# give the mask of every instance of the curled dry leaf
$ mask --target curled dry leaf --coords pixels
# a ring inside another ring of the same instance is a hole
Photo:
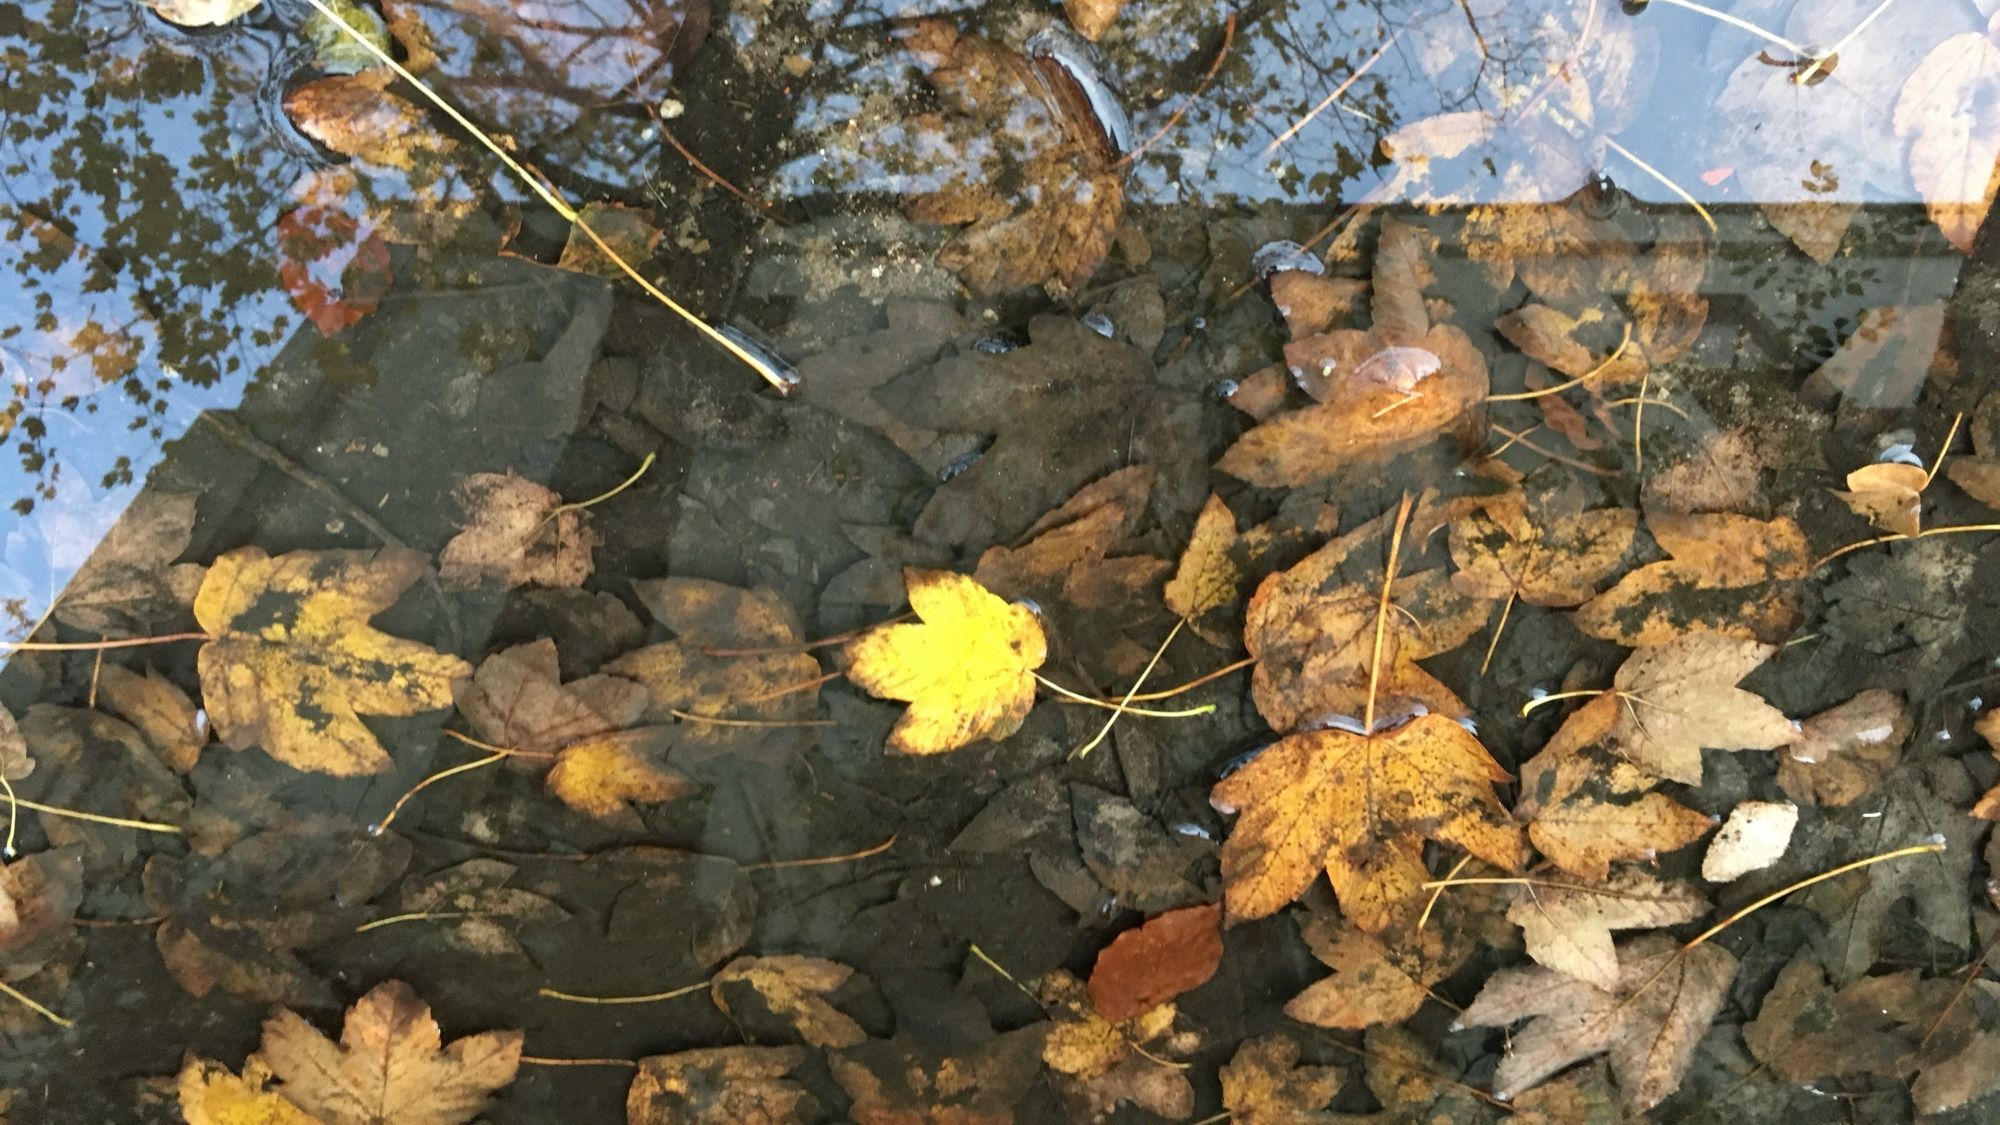
[[[1175,1119],[1188,1117],[1194,1109],[1194,1090],[1185,1072],[1157,1060],[1192,1053],[1199,1045],[1199,1036],[1176,1029],[1177,1015],[1174,1004],[1161,1004],[1130,1020],[1110,1022],[1093,1008],[1085,984],[1064,970],[1057,970],[1044,978],[1040,987],[1041,1002],[1054,1021],[1043,1044],[1043,1061],[1054,1071],[1058,1093],[1074,1120],[1102,1121],[1126,1101],[1157,1115]]]
[[[1735,957],[1717,945],[1700,945],[1684,953],[1663,935],[1646,935],[1626,942],[1617,950],[1621,971],[1617,989],[1602,989],[1542,967],[1504,970],[1491,977],[1458,1021],[1460,1026],[1504,1027],[1522,1019],[1531,1021],[1513,1036],[1492,1082],[1496,1096],[1509,1099],[1576,1061],[1607,1052],[1628,1112],[1643,1113],[1677,1090],[1700,1040],[1721,1008],[1738,967]]]
[[[564,588],[580,586],[594,570],[593,549],[602,540],[588,525],[589,512],[573,508],[557,511],[563,503],[559,493],[510,472],[467,475],[455,495],[468,516],[466,527],[445,546],[439,556],[439,577],[451,586],[468,587],[491,584],[510,589],[528,584]]]
[[[1376,936],[1314,914],[1302,927],[1302,936],[1317,958],[1334,970],[1332,975],[1314,983],[1286,1004],[1285,1015],[1308,1024],[1351,1031],[1400,1022],[1415,1013],[1431,995],[1430,989],[1456,967],[1446,956],[1444,939],[1435,925],[1420,931]]]
[[[1621,973],[1611,931],[1662,928],[1694,920],[1709,911],[1711,905],[1701,893],[1687,883],[1665,881],[1637,869],[1625,868],[1600,885],[1531,880],[1519,889],[1506,917],[1520,927],[1529,955],[1546,967],[1605,990],[1616,989]]]
[[[1323,1110],[1345,1083],[1341,1067],[1299,1065],[1301,1050],[1296,1041],[1277,1032],[1245,1040],[1220,1073],[1223,1104],[1232,1121],[1245,1125],[1330,1125],[1337,1117]]]
[[[788,1077],[811,1058],[809,1048],[739,1046],[693,1050],[641,1059],[626,1099],[627,1125],[798,1125],[819,1119],[820,1106],[806,1087]]]
[[[1924,466],[1898,462],[1877,462],[1855,469],[1846,478],[1847,491],[1833,492],[1852,510],[1875,526],[1891,533],[1914,537],[1919,533],[1921,522],[1921,494],[1929,479]]]
[[[824,998],[844,985],[855,971],[851,967],[825,959],[799,955],[778,955],[765,957],[739,956],[711,978],[711,997],[718,1008],[740,1022],[752,1018],[752,1011],[740,1011],[746,998],[753,995],[763,1008],[812,1047],[852,1047],[867,1039],[866,1031]]]
[[[970,578],[949,572],[906,569],[905,581],[912,607],[922,623],[885,625],[867,633],[847,646],[849,679],[875,696],[908,701],[911,705],[891,732],[887,745],[896,752],[916,754],[945,752],[978,740],[1004,738],[1017,730],[1034,703],[1034,671],[1047,658],[1046,640],[1038,620],[1028,608],[1003,601]]]
[[[1426,713],[1390,729],[1365,735],[1331,728],[1291,735],[1270,746],[1213,788],[1210,800],[1220,812],[1242,812],[1221,853],[1226,912],[1231,923],[1268,916],[1302,894],[1322,868],[1327,872],[1345,914],[1365,932],[1380,933],[1422,896],[1421,884],[1430,877],[1422,859],[1424,838],[1452,844],[1508,871],[1521,869],[1520,830],[1499,802],[1491,786],[1510,777],[1466,728],[1452,718]]]
[[[1726,883],[1775,863],[1787,851],[1799,814],[1798,807],[1788,802],[1745,801],[1736,805],[1710,844],[1702,862],[1702,878],[1711,883]]]
[[[1778,779],[1781,789],[1795,801],[1834,807],[1849,805],[1869,793],[1897,766],[1911,726],[1908,708],[1900,694],[1873,688],[1844,703],[1802,721],[1800,739],[1779,754]]]
[[[1097,1012],[1113,1022],[1130,1019],[1207,982],[1219,967],[1223,950],[1220,929],[1221,907],[1211,904],[1168,911],[1150,919],[1137,928],[1122,933],[1099,954],[1089,980],[1089,990]]]
[[[204,700],[221,742],[237,750],[258,746],[275,759],[299,769],[345,777],[387,771],[391,758],[357,715],[406,716],[449,706],[455,682],[473,671],[466,661],[370,628],[368,620],[389,607],[426,570],[426,557],[411,550],[295,552],[273,558],[257,547],[244,547],[219,557],[210,569],[194,604],[196,620],[211,636],[198,655]]]
[[[1787,583],[1807,576],[1815,559],[1799,525],[1786,516],[1767,521],[1728,513],[1678,514],[1656,510],[1647,514],[1647,529],[1672,558],[1640,567],[1575,612],[1574,621],[1585,633],[1632,647],[1660,644],[1693,629],[1707,628],[1768,641],[1780,640],[1800,619]]]
[[[469,1035],[442,1047],[440,1029],[426,1004],[405,984],[392,980],[374,988],[349,1010],[338,1046],[290,1010],[281,1010],[265,1023],[259,1055],[282,1084],[285,1097],[327,1125],[462,1125],[478,1115],[493,1092],[512,1082],[521,1057],[522,1032],[498,1031]]]

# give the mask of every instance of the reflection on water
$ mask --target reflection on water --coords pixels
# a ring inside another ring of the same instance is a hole
[[[384,625],[471,661],[531,641],[535,674],[573,691],[664,630],[644,714],[664,730],[729,693],[716,652],[853,629],[901,611],[905,568],[959,568],[1035,607],[1062,675],[1114,694],[1142,670],[1165,630],[1159,588],[1213,492],[1239,503],[1238,564],[1272,573],[1426,486],[1490,474],[1560,473],[1593,503],[1696,520],[1722,510],[1799,511],[1815,547],[1845,525],[1826,488],[1880,453],[1910,468],[1948,441],[2000,458],[1995,400],[1974,414],[1999,314],[1977,245],[2000,156],[2000,53],[1981,3],[1751,0],[1708,11],[1681,0],[1388,0],[1381,4],[1130,0],[1094,46],[1052,31],[1052,5],[769,0],[524,4],[387,0],[359,23],[565,196],[590,211],[640,271],[754,352],[789,399],[643,298],[466,135],[297,0],[273,0],[221,28],[181,29],[127,0],[43,0],[0,8],[5,143],[0,160],[0,604],[9,636],[68,640],[186,629],[198,567],[231,549],[411,548],[429,558],[478,517],[528,539],[569,499],[601,497],[589,535],[565,507],[587,590],[467,591],[400,555],[410,591]],[[621,798],[552,806],[533,769],[423,796],[404,821],[431,875],[489,845],[517,858],[667,839],[704,855],[641,855],[563,903],[595,919],[578,958],[549,943],[509,986],[568,968],[615,992],[627,967],[678,980],[745,946],[830,948],[884,980],[898,1019],[948,1043],[966,1017],[943,998],[971,939],[1047,966],[1076,959],[1074,926],[1213,898],[1218,823],[1204,795],[1217,761],[1269,736],[1236,688],[1216,689],[1213,729],[1123,726],[1112,750],[1053,781],[1082,723],[1040,706],[1016,740],[942,776],[880,753],[893,712],[843,688],[811,696],[774,673],[775,714],[823,724],[740,753],[675,751],[677,805],[641,815]],[[380,776],[305,779],[249,752],[119,790],[208,813],[178,883],[138,891],[130,839],[90,853],[104,916],[224,910],[239,841],[311,813],[344,830],[379,821],[407,787],[458,752],[421,719],[392,718]],[[1922,636],[1925,679],[1969,661],[1982,632],[1867,618],[1889,588],[1960,602],[1980,583],[1956,555],[1909,581],[1857,567],[1817,653],[1896,652],[1888,637]],[[1545,613],[1527,661],[1433,685],[1523,731],[1510,699],[1604,653]],[[332,997],[295,947],[374,980],[396,959],[350,949],[342,927],[286,929],[281,991],[229,978],[217,997]],[[730,887],[690,950],[645,947],[666,912],[631,888],[711,891]],[[8,703],[96,704],[96,670],[18,660]],[[764,859],[840,853],[907,832],[895,865],[817,882]],[[646,1030],[512,1012],[591,1055],[657,1050]],[[721,620],[714,584],[755,588],[762,629]],[[171,1067],[121,1042],[90,1046],[108,1074]],[[1218,602],[1193,630],[1233,652],[1243,625]],[[1786,636],[1807,611],[1774,595],[1757,628]],[[1167,659],[1158,676],[1189,679],[1224,659],[1210,652]],[[402,853],[340,910],[375,902],[411,858]],[[671,1017],[664,1035],[706,1044],[729,1032]],[[206,672],[183,650],[156,665],[189,685]],[[474,515],[527,481],[539,505]],[[1632,621],[1599,620],[1582,632],[1631,641]],[[283,873],[325,849],[288,838]]]

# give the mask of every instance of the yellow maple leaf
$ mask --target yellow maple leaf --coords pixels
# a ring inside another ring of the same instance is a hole
[[[258,1057],[252,1054],[240,1077],[221,1064],[197,1058],[190,1058],[178,1077],[178,1094],[181,1110],[189,1125],[321,1125],[318,1119],[298,1108],[279,1093],[267,1089],[271,1076]]]
[[[1345,913],[1362,931],[1379,934],[1412,902],[1421,901],[1421,884],[1430,878],[1421,858],[1424,837],[1450,843],[1509,871],[1521,869],[1521,832],[1497,799],[1491,784],[1509,777],[1467,729],[1446,715],[1424,714],[1392,729],[1363,734],[1337,729],[1312,730],[1282,738],[1215,786],[1210,801],[1219,811],[1242,811],[1221,856],[1226,910],[1232,922],[1269,916],[1302,894],[1323,866]]]
[[[286,1098],[317,1117],[325,1125],[461,1125],[480,1113],[491,1093],[511,1082],[519,1065],[523,1034],[519,1031],[486,1032],[460,1038],[441,1050],[441,1032],[427,1005],[405,984],[391,980],[376,987],[349,1009],[338,1046],[290,1010],[281,1010],[265,1024],[260,1055],[270,1072],[282,1080]]]
[[[981,739],[1002,739],[1017,730],[1034,703],[1034,672],[1047,658],[1046,638],[1038,620],[1030,609],[1004,601],[970,578],[947,571],[905,569],[906,590],[920,623],[891,624],[866,633],[848,646],[848,679],[873,695],[911,703],[889,736],[888,747],[901,753],[924,754],[948,751]]]
[[[425,571],[426,557],[412,550],[293,552],[275,558],[251,546],[218,557],[195,599],[195,618],[212,639],[201,648],[198,661],[205,704],[221,741],[237,750],[260,745],[271,757],[300,769],[343,776],[378,773],[390,768],[391,758],[357,715],[405,716],[451,706],[453,683],[471,673],[471,665],[419,643],[381,633],[366,623],[389,606]]]

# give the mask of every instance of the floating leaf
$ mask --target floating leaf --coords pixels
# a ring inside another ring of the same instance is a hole
[[[391,759],[357,714],[405,716],[449,706],[455,682],[473,671],[465,661],[372,629],[367,620],[390,607],[427,567],[425,556],[410,550],[295,552],[273,558],[257,547],[246,547],[224,554],[213,564],[194,603],[196,619],[213,638],[198,653],[204,699],[220,739],[234,750],[258,746],[275,759],[302,770],[350,777],[389,770]]]
[[[849,678],[871,694],[912,704],[888,736],[890,749],[909,754],[941,753],[983,739],[1001,739],[1017,730],[1034,703],[1034,671],[1046,659],[1046,641],[1039,623],[1030,609],[1003,601],[969,578],[946,571],[905,570],[907,593],[921,624],[891,624],[870,631],[848,645]]]

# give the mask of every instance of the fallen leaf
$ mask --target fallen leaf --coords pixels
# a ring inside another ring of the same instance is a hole
[[[143,675],[120,665],[104,665],[99,674],[98,689],[103,705],[136,727],[172,768],[184,774],[192,770],[209,739],[209,726],[193,701],[174,683],[150,668]],[[11,716],[0,727],[0,773],[12,779],[23,775],[7,772],[6,729],[12,726]]]
[[[1967,425],[1975,455],[1951,458],[1946,462],[1945,474],[1969,496],[1990,507],[2000,508],[2000,393],[1990,392],[1977,403],[1969,418]]]
[[[1333,1066],[1298,1065],[1302,1050],[1296,1041],[1278,1032],[1245,1040],[1219,1074],[1223,1104],[1233,1122],[1246,1125],[1332,1125],[1337,1117],[1323,1108],[1338,1094],[1345,1082],[1341,1068]]]
[[[1305,1024],[1348,1030],[1398,1023],[1414,1014],[1431,996],[1431,987],[1441,982],[1456,966],[1445,956],[1445,942],[1437,928],[1380,937],[1314,914],[1301,926],[1301,935],[1316,957],[1334,972],[1306,988],[1285,1005],[1285,1015]]]
[[[1573,613],[1573,621],[1587,634],[1632,647],[1658,645],[1690,631],[1705,628],[1768,641],[1779,639],[1795,627],[1801,615],[1792,603],[1789,582],[1806,577],[1815,560],[1804,534],[1789,516],[1766,521],[1728,513],[1678,514],[1657,510],[1647,514],[1648,531],[1673,558],[1639,567]]]
[[[742,1010],[746,998],[753,996],[763,1009],[812,1047],[853,1047],[868,1038],[861,1026],[824,999],[848,981],[854,971],[851,967],[825,959],[799,955],[776,955],[761,957],[744,956],[731,961],[711,978],[710,994],[717,1007],[740,1023],[752,1013]]]
[[[806,1087],[789,1076],[808,1061],[811,1052],[805,1047],[740,1046],[692,1050],[642,1058],[626,1097],[626,1125],[800,1125],[820,1119],[821,1106]]]
[[[1996,755],[2000,757],[2000,710],[1992,710],[1983,714],[1975,721],[1974,728]],[[2000,785],[1983,795],[1972,810],[1972,815],[1989,820],[2000,820]]]
[[[1945,846],[1941,852],[1876,864],[1851,876],[1818,884],[1791,898],[1791,904],[1811,910],[1822,922],[1809,939],[1821,962],[1840,983],[1858,980],[1885,957],[1885,946],[1911,932],[1911,921],[1940,943],[1961,949],[1975,946],[1971,896],[1965,893],[1979,857],[1979,841],[1988,826],[1970,815],[1961,796],[1944,797],[1924,782],[1923,771],[1903,770],[1878,793],[1870,807],[1882,815],[1868,819],[1865,839],[1878,851],[1935,838]]]
[[[1566,493],[1533,503],[1517,488],[1488,499],[1451,524],[1451,553],[1458,570],[1451,581],[1463,592],[1482,598],[1517,597],[1537,606],[1575,606],[1593,598],[1599,584],[1621,565],[1636,535],[1638,512],[1619,508],[1584,511],[1574,496]]]
[[[1692,450],[1655,471],[1649,470],[1643,493],[1648,507],[1683,514],[1754,509],[1763,505],[1760,475],[1763,467],[1757,440],[1744,428],[1718,431]]]
[[[391,980],[375,987],[348,1011],[338,1046],[293,1012],[284,1009],[266,1021],[259,1056],[282,1083],[285,1097],[328,1125],[461,1125],[479,1115],[492,1093],[512,1082],[521,1057],[522,1032],[496,1031],[466,1036],[442,1047],[441,1032],[428,1007],[406,984]]]
[[[919,222],[969,225],[940,250],[939,262],[954,271],[975,294],[987,296],[1043,283],[1059,295],[1082,288],[1107,253],[1124,211],[1123,179],[1108,165],[1118,154],[1091,104],[1076,98],[1076,109],[1056,92],[1063,88],[1044,79],[1038,63],[990,40],[962,34],[943,20],[920,20],[904,33],[918,67],[952,113],[915,116],[904,123],[905,142],[924,154],[928,191],[904,197],[904,211]]]
[[[217,558],[195,600],[195,618],[213,639],[202,646],[198,659],[205,702],[220,740],[234,750],[260,747],[272,757],[298,769],[343,777],[380,773],[391,767],[391,758],[357,714],[405,716],[449,706],[455,682],[473,671],[466,661],[372,629],[366,622],[393,604],[427,567],[425,556],[410,550],[295,552],[273,558],[257,547],[243,547]]]
[[[1927,694],[1958,666],[1981,655],[1982,643],[1972,639],[1969,607],[1981,604],[1985,594],[1977,556],[1959,536],[1941,536],[1893,543],[1884,550],[1856,553],[1844,560],[1848,574],[1823,586],[1822,628],[1829,639],[1864,660],[1869,653],[1894,659],[1875,661],[1882,669],[1877,681],[1885,686],[1900,686],[1907,695]]]
[[[76,934],[75,914],[82,901],[84,869],[82,848],[66,847],[27,855],[0,867],[0,979],[19,980],[36,974],[62,951]]]
[[[634,681],[601,673],[565,683],[561,680],[559,652],[554,641],[544,638],[499,651],[487,657],[455,693],[454,703],[481,740],[507,748],[549,754],[578,741],[633,725],[647,711],[647,691]]]
[[[406,887],[399,898],[403,913],[435,916],[435,930],[451,948],[478,955],[492,957],[526,957],[526,951],[512,933],[513,926],[558,922],[569,913],[549,898],[525,889],[505,885],[518,873],[518,867],[496,859],[474,858],[433,874],[418,886]]]
[[[1234,514],[1220,498],[1212,494],[1201,511],[1172,579],[1164,587],[1164,603],[1199,635],[1219,647],[1231,647],[1242,630],[1240,621],[1228,621],[1228,612],[1244,601],[1249,580],[1277,546],[1277,537],[1268,524],[1238,533]]]
[[[56,619],[78,629],[105,636],[144,635],[162,618],[186,610],[201,583],[206,569],[197,564],[173,564],[191,542],[196,511],[195,493],[142,489],[65,585],[54,611]]]
[[[1223,953],[1220,929],[1221,909],[1217,904],[1171,910],[1150,919],[1139,927],[1122,933],[1099,953],[1089,980],[1089,990],[1097,1012],[1113,1022],[1129,1019],[1202,985],[1214,975]]]
[[[1808,376],[1802,388],[1810,395],[1842,394],[1857,407],[1901,409],[1915,402],[1936,366],[1945,360],[1940,345],[1944,328],[1944,311],[1941,304],[1873,307],[1862,311],[1852,331],[1842,339],[1831,356]]]
[[[1458,1020],[1459,1026],[1504,1027],[1525,1018],[1531,1022],[1513,1035],[1492,1082],[1496,1097],[1511,1098],[1574,1062],[1607,1052],[1628,1112],[1639,1115],[1676,1091],[1701,1039],[1720,1010],[1739,965],[1734,957],[1721,947],[1706,943],[1683,954],[1673,941],[1661,935],[1644,935],[1624,943],[1617,951],[1621,972],[1617,989],[1605,990],[1542,967],[1503,970],[1493,975]]]
[[[23,779],[34,773],[36,765],[13,714],[0,706],[0,777],[12,782]]]
[[[1509,1103],[1512,1111],[1507,1125],[1621,1125],[1629,1119],[1620,1105],[1607,1065],[1602,1061],[1573,1069],[1518,1096]]]
[[[502,473],[472,473],[465,478],[455,494],[468,519],[464,529],[446,544],[439,556],[439,577],[459,589],[493,584],[508,589],[528,585],[564,588],[580,586],[594,570],[593,550],[602,540],[588,525],[588,511],[563,507],[559,493],[510,472]]]
[[[1346,915],[1365,932],[1380,933],[1422,895],[1421,884],[1431,877],[1421,858],[1425,838],[1457,846],[1507,871],[1518,871],[1522,860],[1519,830],[1490,787],[1510,778],[1472,734],[1452,718],[1426,713],[1392,728],[1363,734],[1330,728],[1291,735],[1265,749],[1214,787],[1209,801],[1219,812],[1242,812],[1221,853],[1226,912],[1231,924],[1270,915],[1303,893],[1323,867]]]
[[[1721,633],[1697,632],[1633,652],[1614,676],[1614,686],[1574,711],[1539,755],[1523,767],[1524,792],[1537,793],[1536,777],[1564,756],[1602,739],[1625,759],[1658,776],[1692,785],[1701,783],[1701,750],[1768,750],[1791,745],[1799,739],[1799,726],[1756,694],[1734,686],[1776,653],[1775,647]]]
[[[1993,204],[2000,182],[1995,176],[1996,163],[2000,163],[2000,117],[1990,103],[1990,94],[2000,76],[2000,50],[1985,32],[1965,32],[1946,39],[1927,54],[1904,83],[1894,109],[1893,122],[1898,139],[1908,142],[1911,178],[1930,215],[1951,245],[1970,255],[1976,234]]]
[[[322,1125],[319,1119],[297,1107],[282,1094],[269,1088],[273,1077],[254,1053],[245,1063],[240,1077],[220,1063],[193,1057],[188,1058],[177,1079],[177,1097],[182,1114],[189,1125]]]
[[[854,1101],[846,1113],[859,1125],[1012,1125],[1018,1119],[1013,1107],[1042,1081],[1041,1053],[1048,1029],[1047,1023],[1037,1023],[972,1044],[951,1049],[941,1044],[921,1042],[906,1033],[892,1040],[871,1040],[854,1048],[828,1053],[828,1063],[834,1077]]]
[[[1177,1012],[1171,1003],[1158,1005],[1129,1020],[1113,1022],[1100,1015],[1091,1004],[1085,984],[1064,970],[1056,970],[1042,979],[1039,999],[1054,1021],[1044,1042],[1042,1058],[1054,1073],[1056,1087],[1072,1121],[1101,1121],[1114,1113],[1120,1104],[1128,1102],[1159,1116],[1178,1119],[1192,1115],[1195,1092],[1184,1070],[1160,1063],[1159,1058],[1189,1054],[1200,1044],[1198,1035],[1176,1030]]]
[[[1605,990],[1615,990],[1622,975],[1611,935],[1614,930],[1662,928],[1698,919],[1711,908],[1706,898],[1688,883],[1664,881],[1637,869],[1623,868],[1600,886],[1531,879],[1521,886],[1507,912],[1507,919],[1520,927],[1529,955],[1543,966]]]
[[[1902,696],[1882,689],[1870,689],[1833,708],[1802,721],[1800,738],[1778,756],[1778,783],[1794,801],[1833,807],[1848,806],[1872,791],[1899,763],[1912,721]]]
[[[1526,831],[1532,845],[1559,868],[1581,878],[1604,880],[1614,862],[1630,860],[1649,861],[1692,843],[1714,827],[1716,819],[1684,806],[1661,793],[1648,793],[1632,801],[1611,800],[1580,793],[1536,812]]]
[[[1702,878],[1711,883],[1728,883],[1746,874],[1766,868],[1783,856],[1789,845],[1799,814],[1796,806],[1789,803],[1745,801],[1736,805],[1710,844],[1702,862]]]
[[[949,572],[906,569],[905,583],[920,624],[893,624],[873,629],[847,646],[848,676],[858,686],[878,697],[909,701],[911,705],[890,733],[887,745],[895,751],[912,754],[941,753],[983,739],[1002,739],[1017,730],[1035,701],[1034,671],[1046,658],[1046,638],[1031,610],[1003,601],[969,578]]]
[[[606,672],[639,682],[648,692],[643,721],[674,727],[674,756],[694,761],[728,755],[782,762],[811,744],[813,729],[805,724],[819,709],[819,662],[806,654],[797,616],[778,594],[766,589],[747,590],[699,578],[656,578],[631,584],[652,617],[674,633],[674,640],[625,654],[604,667]],[[752,723],[744,726],[687,719],[687,714]]]
[[[1367,363],[1330,370],[1320,402],[1275,416],[1241,436],[1215,465],[1218,469],[1258,487],[1302,486],[1351,468],[1379,465],[1460,429],[1489,392],[1486,362],[1467,336],[1455,326],[1438,325],[1413,346],[1435,358],[1437,367],[1406,391],[1378,380]],[[1319,370],[1321,361],[1305,352],[1325,335],[1288,346],[1287,361],[1308,370]]]
[[[693,790],[695,784],[682,774],[657,762],[670,740],[664,728],[650,727],[593,736],[568,746],[558,754],[544,781],[549,792],[571,807],[590,816],[635,828],[643,826],[630,806],[636,803],[658,804],[673,800]]]
[[[1922,465],[1899,462],[1876,462],[1854,470],[1846,478],[1847,491],[1833,492],[1857,515],[1869,520],[1874,526],[1895,534],[1915,537],[1920,531],[1921,494],[1929,481],[1929,475]]]

